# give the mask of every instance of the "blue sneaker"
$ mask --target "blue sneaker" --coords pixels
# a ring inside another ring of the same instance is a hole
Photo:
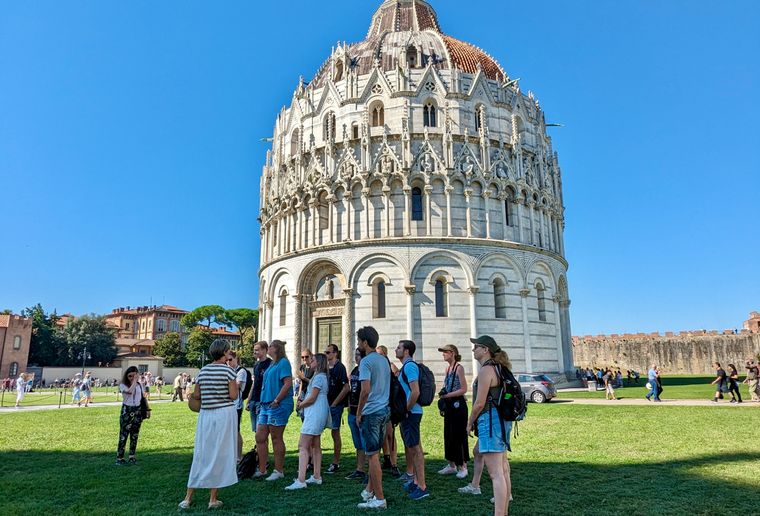
[[[429,496],[429,494],[428,490],[423,490],[418,486],[415,485],[415,489],[409,493],[409,497],[413,500],[419,500],[421,499]]]
[[[418,486],[417,485],[413,480],[408,480],[410,481],[405,482],[402,486],[405,492],[410,493],[414,491]]]

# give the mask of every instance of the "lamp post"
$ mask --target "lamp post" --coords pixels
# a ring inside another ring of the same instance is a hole
[[[79,353],[77,358],[81,358],[82,360],[82,367],[81,374],[83,378],[84,376],[84,372],[86,360],[90,359],[92,358],[91,354],[87,352],[87,348],[85,346],[83,350],[81,353]]]

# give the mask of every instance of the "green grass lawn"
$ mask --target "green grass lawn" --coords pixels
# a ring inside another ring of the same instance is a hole
[[[36,390],[26,394],[22,404],[24,406],[58,405],[59,401],[63,405],[72,404],[72,391],[59,389],[45,389]],[[112,402],[121,400],[120,396],[117,396],[117,387],[100,387],[93,390],[93,406],[99,403]],[[0,407],[11,407],[15,406],[16,393],[15,390],[0,392]],[[165,400],[171,398],[171,393],[165,387],[160,399]],[[158,393],[152,392],[151,400],[159,399]]]
[[[555,404],[531,405],[526,420],[519,425],[519,438],[513,438],[511,460],[515,500],[510,513],[519,515],[562,514],[757,514],[760,497],[758,429],[760,425],[760,411],[757,407],[597,406]],[[43,514],[177,514],[176,505],[183,497],[191,461],[196,416],[183,404],[154,404],[153,417],[144,423],[138,453],[139,465],[124,467],[113,466],[118,428],[118,407],[94,407],[87,410],[22,411],[0,415],[0,462],[3,474],[0,483],[0,515]],[[225,514],[355,514],[361,485],[343,479],[355,461],[347,426],[343,425],[344,457],[340,476],[324,475],[325,484],[292,493],[283,490],[297,472],[296,444],[301,421],[294,417],[286,430],[287,455],[286,478],[271,485],[262,481],[245,481],[221,491]],[[492,513],[490,479],[484,477],[482,497],[461,495],[455,490],[467,482],[434,474],[444,465],[442,421],[434,410],[427,410],[422,425],[431,497],[415,503],[405,498],[397,481],[387,477],[385,484],[390,514],[483,515]],[[192,513],[206,512],[207,492],[199,492]],[[253,445],[252,433],[244,420],[246,449]],[[330,437],[323,437],[323,448],[331,447]],[[326,467],[332,453],[325,449]]]
[[[714,398],[715,386],[709,384],[716,378],[713,376],[663,376],[663,386],[662,399],[701,399],[708,400]],[[617,398],[643,398],[648,392],[645,386],[647,382],[646,378],[642,378],[639,385],[628,385],[628,381],[624,379],[624,387],[615,389]],[[561,398],[605,398],[605,391],[603,388],[595,392],[577,391],[559,393]],[[740,391],[743,398],[750,398],[745,384],[740,384]],[[726,395],[726,399],[730,399],[730,395]]]

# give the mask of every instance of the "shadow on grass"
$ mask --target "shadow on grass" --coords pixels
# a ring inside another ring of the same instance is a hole
[[[690,459],[654,463],[602,465],[576,462],[512,462],[514,502],[511,507],[511,515],[598,514],[601,506],[606,514],[703,514],[756,513],[760,490],[753,472],[742,472],[746,482],[722,479],[733,468],[754,469],[760,461],[760,453],[740,455],[706,455]],[[190,452],[170,453],[162,451],[138,453],[139,464],[134,466],[114,466],[112,453],[84,453],[17,451],[0,452],[0,461],[4,466],[3,480],[0,484],[0,514],[56,513],[61,514],[176,514],[178,501],[183,497],[191,460]],[[248,480],[222,490],[219,497],[225,501],[222,514],[332,515],[355,514],[361,485],[344,479],[342,475],[324,475],[324,485],[291,493],[283,490],[294,474],[298,459],[289,453],[286,462],[286,478],[273,484]],[[442,477],[433,473],[445,463],[431,460],[427,463],[429,498],[416,502],[407,499],[396,480],[385,478],[384,484],[389,506],[388,514],[400,514],[473,515],[486,515],[492,513],[490,479],[484,475],[482,496],[459,495],[455,490],[466,483],[451,477]],[[190,513],[205,513],[208,493],[201,489]],[[355,457],[348,455],[343,459],[348,473]]]

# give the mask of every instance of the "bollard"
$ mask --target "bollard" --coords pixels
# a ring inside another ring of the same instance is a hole
[[[61,390],[59,393],[59,402],[58,407],[60,410],[62,402],[62,398],[63,394]]]

